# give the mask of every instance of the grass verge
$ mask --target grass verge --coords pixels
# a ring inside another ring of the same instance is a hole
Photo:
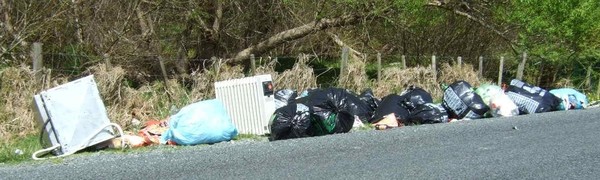
[[[28,135],[23,137],[14,139],[13,141],[0,142],[0,164],[14,164],[18,163],[32,160],[31,155],[36,151],[42,148],[39,142],[39,136],[35,135]]]

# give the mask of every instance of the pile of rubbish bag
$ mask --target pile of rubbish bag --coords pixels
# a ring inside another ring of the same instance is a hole
[[[465,81],[457,81],[447,85],[443,85],[443,95],[441,103],[434,103],[431,94],[422,88],[411,86],[399,94],[390,94],[380,99],[376,98],[371,90],[365,90],[358,95],[344,89],[337,88],[315,89],[307,90],[299,95],[295,90],[287,89],[278,90],[275,95],[277,109],[271,119],[270,130],[271,128],[270,140],[280,140],[349,132],[352,128],[371,123],[377,129],[381,130],[410,125],[444,123],[461,120],[472,120],[493,117],[505,117],[562,110],[585,109],[588,104],[587,96],[571,88],[554,89],[549,91],[514,78],[509,84],[504,87],[490,84],[484,84],[478,87],[474,87]]]
[[[419,87],[409,86],[403,92],[390,94],[378,99],[370,89],[365,89],[359,94],[340,88],[309,89],[300,93],[291,89],[282,89],[273,93],[270,81],[263,85],[263,95],[273,99],[275,108],[269,123],[269,141],[327,135],[348,132],[355,128],[371,125],[380,130],[410,125],[444,123],[460,120],[471,120],[489,117],[504,117],[561,110],[582,109],[588,106],[588,97],[574,89],[568,88],[548,90],[514,79],[505,87],[487,84],[475,88],[465,81],[457,81],[447,85],[442,85],[443,95],[441,103],[435,103],[430,93]],[[239,134],[224,103],[218,99],[211,99],[192,103],[182,108],[166,119],[147,121],[137,133],[124,133],[118,125],[109,123],[92,75],[64,86],[71,90],[90,89],[91,94],[85,97],[96,101],[89,109],[85,109],[87,114],[93,113],[106,122],[97,126],[98,131],[89,141],[99,134],[105,132],[105,127],[116,127],[121,136],[116,137],[108,133],[102,134],[103,145],[112,148],[137,147],[162,144],[181,145],[211,144],[231,140]],[[36,96],[38,111],[47,113],[48,109],[38,103],[41,96]],[[68,111],[81,111],[78,107],[62,106],[57,108],[76,109]],[[49,93],[67,94],[71,91],[59,91],[60,88]],[[56,144],[50,149],[57,149],[68,144]],[[66,119],[54,119],[57,123],[70,120]],[[40,121],[44,125],[48,124],[49,120]],[[70,99],[52,99],[57,101]],[[267,116],[273,111],[266,111]],[[68,154],[76,151],[62,152]],[[45,153],[45,149],[37,152]],[[38,118],[44,120],[44,116]],[[39,159],[36,155],[33,159]]]
[[[349,132],[354,128],[370,124],[380,130],[410,125],[444,123],[460,120],[472,120],[490,117],[504,117],[561,110],[582,109],[586,107],[588,103],[587,97],[575,89],[563,88],[548,91],[539,87],[514,79],[505,87],[489,84],[483,84],[476,88],[465,81],[457,81],[448,85],[443,85],[443,96],[440,103],[434,103],[431,94],[420,87],[410,86],[399,94],[390,94],[379,100],[370,89],[365,89],[359,94],[340,88],[309,89],[301,93],[291,89],[282,89],[275,92],[274,97],[276,110],[270,118],[270,141],[318,136]],[[168,119],[160,121],[149,121],[143,129],[136,135],[122,137],[134,147],[158,144],[185,145],[208,144],[231,140],[237,135],[237,131],[225,109],[223,103],[216,99],[197,102],[186,106]]]
[[[371,117],[379,102],[374,96],[371,90],[366,90],[359,96],[345,89],[337,88],[328,88],[324,89],[316,89],[308,90],[305,95],[299,98],[292,98],[297,96],[293,90],[284,89],[275,93],[275,100],[286,103],[278,103],[277,108],[272,118],[271,127],[271,140],[277,140],[306,137],[348,132],[354,127],[356,123],[360,124],[366,121]]]

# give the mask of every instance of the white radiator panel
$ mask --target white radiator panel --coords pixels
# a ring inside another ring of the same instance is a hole
[[[215,90],[216,98],[222,101],[239,133],[242,134],[250,134],[263,135],[269,133],[269,120],[275,109],[272,80],[271,75],[261,75],[256,76],[217,82],[215,84]]]

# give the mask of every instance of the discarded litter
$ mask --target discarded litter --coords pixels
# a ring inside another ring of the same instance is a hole
[[[232,122],[239,133],[244,134],[264,135],[269,133],[269,129],[268,126],[271,115],[275,112],[276,108],[274,94],[274,87],[270,73],[249,77],[219,81],[214,83],[215,97],[222,102]]]
[[[410,114],[407,119],[412,124],[425,124],[440,123],[444,123],[448,122],[448,114],[444,108],[440,105],[438,105],[431,103],[427,103],[425,104],[418,104],[415,108],[415,109],[410,112]]]
[[[421,88],[413,86],[410,86],[409,88],[401,93],[400,96],[402,96],[402,105],[410,111],[415,109],[417,106],[426,104],[427,103],[433,103],[433,100],[431,96],[428,92]]]
[[[559,106],[558,105],[558,110],[581,109],[586,108],[588,105],[588,101],[587,96],[580,92],[574,89],[570,88],[558,88],[560,89],[555,89],[548,91],[553,94],[557,97],[561,99],[561,102]]]
[[[343,131],[348,132],[351,128],[354,120],[354,116],[357,116],[362,121],[366,122],[371,117],[372,113],[370,106],[365,103],[354,94],[345,89],[337,88],[327,88],[325,89],[316,89],[308,91],[308,96],[302,98],[297,101],[305,104],[313,109],[315,114],[322,119],[329,119],[331,115],[344,112],[343,113],[350,115],[350,119],[342,118],[344,116],[338,116],[341,125],[343,126]]]
[[[557,97],[550,93],[546,90],[536,86],[531,85],[517,79],[513,79],[507,89],[507,94],[510,98],[518,107],[521,114],[528,114],[546,112],[557,110],[560,104],[561,100]]]
[[[396,94],[390,94],[382,98],[382,100],[379,107],[375,110],[373,117],[368,121],[371,123],[376,123],[380,121],[390,114],[394,114],[394,117],[398,122],[403,123],[408,118],[409,114],[409,112],[403,104],[402,104],[404,97],[400,96]]]
[[[456,81],[449,86],[444,92],[442,104],[448,111],[450,118],[454,118],[461,119],[465,118],[474,119],[482,118],[485,113],[489,110],[489,107],[483,102],[482,98],[471,89],[472,88],[470,84],[464,81]]]
[[[160,140],[162,135],[169,129],[169,124],[168,119],[160,121],[156,120],[153,120],[146,122],[144,127],[140,130],[139,129],[138,135],[143,138],[143,145],[145,146],[152,145],[156,145],[160,144]]]
[[[161,144],[165,144],[169,141],[173,141],[176,145],[191,145],[216,143],[230,140],[237,135],[237,130],[231,121],[231,119],[221,101],[216,99],[197,102],[183,107],[178,113],[170,117],[169,122],[169,129],[162,134],[160,141]]]
[[[485,84],[478,87],[475,91],[477,94],[481,96],[484,103],[490,107],[490,114],[495,117],[501,117],[501,116],[505,117],[518,115],[519,113],[518,107],[516,105],[508,96],[500,86]]]
[[[109,148],[119,149],[122,148],[136,148],[146,146],[145,142],[143,137],[138,136],[134,135],[129,135],[127,134],[120,137],[114,138],[108,141],[106,145],[108,149]]]
[[[14,153],[17,155],[22,155],[25,153],[20,149],[15,149]]]
[[[295,90],[289,89],[284,89],[276,91],[275,96],[275,109],[277,109],[285,106],[294,102],[296,101],[294,101],[297,97],[297,93]]]
[[[383,130],[398,127],[402,124],[399,124],[397,119],[394,113],[389,113],[391,114],[385,115],[383,119],[373,124],[377,130]]]
[[[43,143],[44,149],[37,151],[32,154],[32,158],[36,160],[46,159],[39,157],[50,152],[57,157],[62,157],[70,155],[87,147],[95,146],[100,143],[117,137],[112,127],[115,127],[122,137],[123,133],[120,126],[109,121],[105,107],[100,97],[93,74],[41,92],[34,96],[34,110],[38,124],[42,129],[40,136],[44,139]]]
[[[289,104],[285,106],[277,109],[274,114],[271,121],[271,132],[270,136],[271,140],[279,140],[297,138],[307,137],[311,136],[309,129],[311,126],[311,119],[312,113],[308,106],[301,104]]]
[[[496,96],[491,99],[489,103],[490,109],[492,116],[497,117],[507,117],[519,115],[519,111],[517,105],[503,92]]]
[[[364,89],[359,96],[360,100],[361,100],[370,107],[369,111],[372,112],[374,112],[378,107],[381,102],[379,99],[377,99],[371,89]]]

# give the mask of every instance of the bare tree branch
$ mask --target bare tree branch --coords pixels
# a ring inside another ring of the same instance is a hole
[[[336,35],[332,33],[328,33],[329,36],[333,39],[335,43],[342,47],[348,47],[348,48],[352,54],[353,58],[356,59],[360,59],[363,55],[364,54],[354,49],[345,43]]]
[[[144,17],[144,13],[142,12],[141,5],[137,5],[135,10],[136,12],[140,27],[140,28],[142,32],[142,38],[144,39],[149,35],[150,31],[149,27]]]
[[[476,22],[485,28],[490,30],[506,41],[510,46],[515,54],[518,54],[518,50],[517,52],[515,43],[511,38],[507,37],[505,33],[502,32],[490,24],[490,23],[486,22],[481,18],[476,17],[467,12],[462,11],[458,9],[450,7],[446,1],[442,0],[436,0],[431,2],[427,3],[427,6],[430,6],[439,8],[447,10],[452,12],[457,15],[465,17],[470,20]],[[470,7],[467,8],[470,9]]]
[[[213,37],[215,37],[215,39],[218,35],[219,30],[220,32],[220,25],[223,13],[222,1],[220,0],[215,0],[216,5],[215,18],[213,23],[213,27],[212,29],[213,33]]]
[[[341,17],[329,19],[322,19],[314,21],[310,23],[287,30],[274,35],[268,38],[237,53],[234,58],[231,59],[230,63],[238,63],[249,58],[251,54],[261,54],[277,46],[289,41],[299,39],[306,36],[318,31],[330,28],[343,26],[356,23],[361,17],[357,15],[347,15]]]
[[[474,21],[478,23],[484,27],[492,31],[508,42],[512,42],[513,41],[509,38],[503,33],[488,23],[479,18],[475,17],[468,13],[463,11],[446,6],[443,5],[446,4],[439,1],[435,1],[427,4],[429,6],[431,6],[451,11],[455,14],[458,15],[463,16],[470,20]]]

